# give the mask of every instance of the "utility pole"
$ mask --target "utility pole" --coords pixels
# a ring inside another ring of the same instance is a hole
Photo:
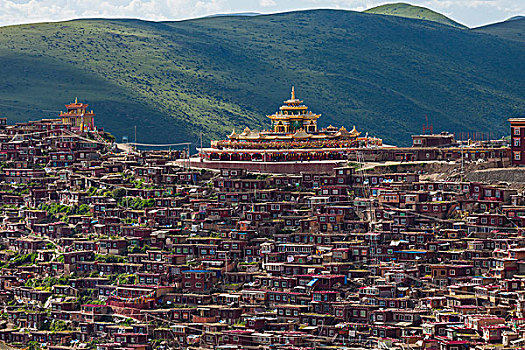
[[[135,124],[134,129],[134,145],[136,151],[137,145],[137,128]]]
[[[188,144],[187,147],[188,151],[187,156],[188,172],[191,166],[190,153],[190,144]]]
[[[199,153],[198,155],[200,159],[198,160],[201,162],[203,162],[204,155],[203,148],[202,132],[200,132],[200,148]]]
[[[461,144],[461,176],[460,180],[461,182],[463,181],[464,173],[464,144]]]

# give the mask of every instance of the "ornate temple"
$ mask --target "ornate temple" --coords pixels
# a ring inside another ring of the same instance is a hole
[[[337,128],[332,126],[320,129],[317,124],[321,114],[312,113],[302,100],[296,98],[294,86],[292,87],[290,99],[286,100],[276,113],[267,116],[271,121],[271,129],[262,131],[251,130],[247,127],[240,135],[234,131],[229,135],[227,140],[211,141],[211,147],[199,149],[199,157],[204,161],[234,162],[234,166],[238,166],[242,163],[261,162],[275,162],[279,163],[288,162],[322,162],[327,166],[332,166],[348,159],[351,152],[355,153],[357,148],[366,147],[377,147],[382,146],[382,140],[366,135],[362,138],[354,126],[350,132],[344,127]],[[266,165],[258,171],[269,170]],[[283,171],[287,169],[280,168],[276,171]],[[300,171],[308,171],[307,167]],[[220,163],[224,167],[227,163]]]
[[[344,127],[338,128],[331,126],[318,130],[317,120],[321,117],[321,114],[315,114],[304,104],[302,100],[296,98],[294,86],[292,87],[290,99],[286,100],[276,113],[267,116],[271,121],[271,129],[262,131],[254,130],[250,130],[247,126],[242,133],[238,134],[234,130],[227,138],[231,141],[216,141],[211,145],[223,145],[228,142],[231,147],[236,142],[244,142],[285,141],[289,140],[300,141],[313,141],[334,140],[357,141],[361,133],[355,129],[355,125],[350,132]],[[376,144],[381,144],[379,139],[369,139],[367,135],[366,139]],[[322,141],[315,144],[322,147]],[[278,145],[283,147],[283,144]]]
[[[280,107],[279,111],[274,114],[266,116],[271,119],[272,124],[272,128],[275,133],[288,133],[303,130],[308,133],[312,132],[317,132],[317,119],[322,115],[318,114],[314,114],[310,111],[308,111],[308,107],[304,105],[302,100],[296,99],[294,87],[292,87],[291,96],[289,100],[284,101],[284,105]]]
[[[71,126],[72,130],[78,130],[82,132],[95,130],[94,120],[95,114],[92,110],[90,111],[87,110],[88,104],[79,103],[77,98],[75,98],[75,102],[70,104],[65,105],[67,112],[61,112],[60,117],[62,120],[62,124],[69,125]]]

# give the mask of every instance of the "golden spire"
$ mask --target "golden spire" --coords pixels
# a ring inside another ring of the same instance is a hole
[[[78,98],[76,96],[75,100],[75,104],[79,103],[78,102]]]
[[[295,100],[295,95],[294,86],[292,86],[291,96],[291,100]]]

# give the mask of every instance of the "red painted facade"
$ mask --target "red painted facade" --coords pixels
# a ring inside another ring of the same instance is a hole
[[[514,165],[521,166],[525,165],[525,118],[511,118],[509,120],[511,128],[511,164]]]

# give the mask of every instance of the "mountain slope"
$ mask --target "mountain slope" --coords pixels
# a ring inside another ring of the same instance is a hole
[[[479,32],[495,35],[505,39],[517,41],[521,42],[525,42],[525,17],[519,16],[520,18],[516,17],[499,23],[491,24],[486,26],[480,27],[473,29],[474,31]]]
[[[467,27],[441,14],[424,7],[420,7],[405,3],[395,3],[382,5],[363,11],[366,13],[397,16],[407,18],[426,20],[464,29]]]
[[[43,114],[36,109],[57,110],[76,96],[96,109],[98,123],[117,136],[133,136],[133,126],[137,125],[138,141],[163,142],[197,140],[202,131],[205,139],[222,138],[234,128],[266,128],[270,125],[265,115],[275,111],[294,84],[298,96],[316,112],[324,114],[319,125],[356,125],[358,129],[383,138],[389,143],[408,144],[412,133],[418,133],[427,113],[437,131],[489,131],[502,134],[508,133],[506,118],[525,112],[525,74],[522,69],[525,52],[523,45],[489,35],[460,30],[426,21],[417,21],[391,16],[374,16],[348,11],[318,10],[251,17],[220,17],[178,22],[157,23],[134,20],[82,20],[0,28],[0,71],[0,113],[14,120],[37,118]]]
[[[240,13],[222,13],[205,16],[205,18],[218,17],[235,17],[237,16],[241,17],[245,16],[244,17],[258,16],[262,14],[255,12],[242,12]]]

